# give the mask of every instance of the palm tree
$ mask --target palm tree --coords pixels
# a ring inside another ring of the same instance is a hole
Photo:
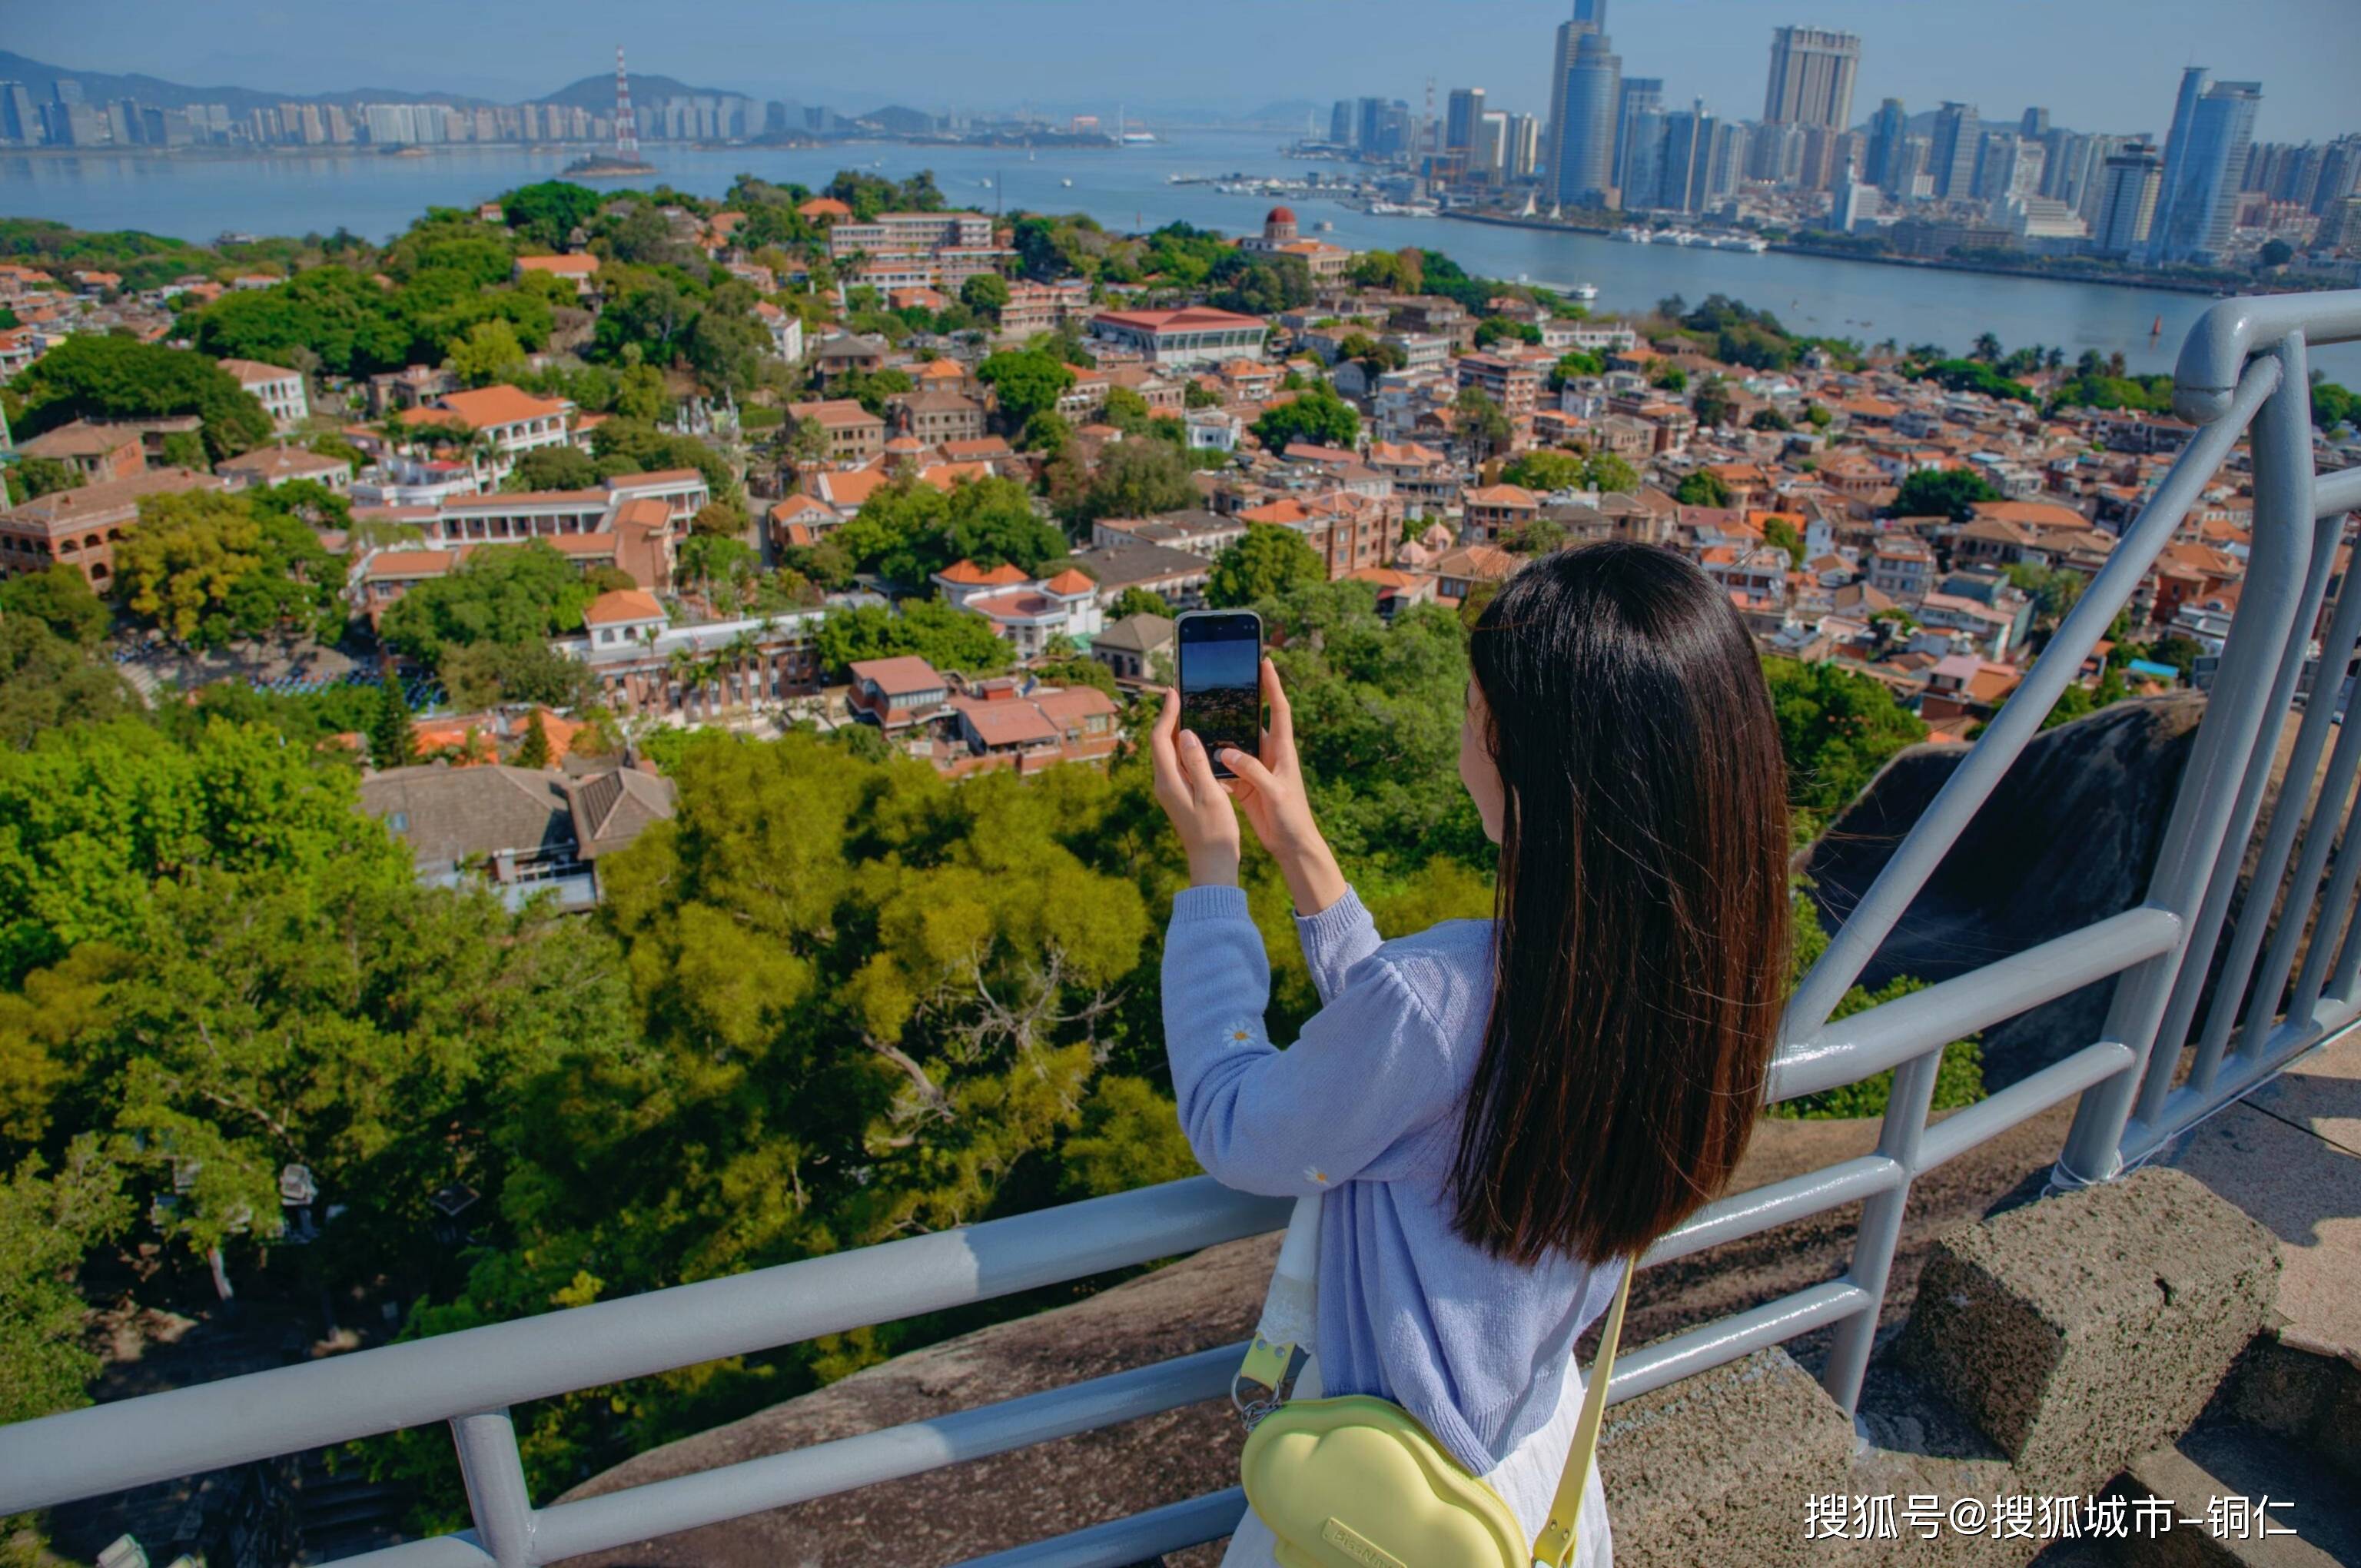
[[[683,645],[673,650],[666,662],[666,671],[670,683],[678,688],[680,695],[677,703],[674,705],[678,711],[686,712],[700,671],[700,663],[696,650],[692,646]]]
[[[1998,359],[2003,352],[2001,344],[1996,335],[1989,331],[1977,334],[1971,348],[1971,357],[1987,362]]]
[[[727,660],[736,679],[740,707],[752,707],[751,692],[746,677],[747,667],[758,652],[756,641],[751,630],[742,629],[730,638],[720,655]]]

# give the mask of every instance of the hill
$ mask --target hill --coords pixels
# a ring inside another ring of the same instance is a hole
[[[55,65],[0,49],[0,80],[21,82],[37,104],[51,101],[60,77],[80,82],[85,101],[98,104],[125,97],[164,107],[218,103],[241,115],[254,108],[290,103],[353,104],[367,102],[440,103],[465,108],[492,105],[494,100],[436,90],[390,86],[364,87],[324,93],[294,93],[227,85],[190,85],[138,73],[115,73]],[[611,71],[585,76],[544,96],[525,101],[602,112],[612,108],[615,89]],[[671,96],[721,95],[726,90],[688,84],[668,76],[633,74],[634,98],[646,102]]]

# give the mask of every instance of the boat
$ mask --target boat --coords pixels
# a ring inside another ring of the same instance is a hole
[[[1599,291],[1595,284],[1585,281],[1576,284],[1568,291],[1575,300],[1586,302],[1595,301],[1598,296]]]
[[[1335,231],[1333,220],[1322,219],[1315,223],[1314,227],[1315,232],[1327,233]]]
[[[1073,181],[1071,178],[1065,178],[1060,181],[1061,187],[1066,188],[1071,188]]]
[[[1653,232],[1645,228],[1634,225],[1628,225],[1613,231],[1609,237],[1620,242],[1643,245],[1653,243],[1654,238]]]
[[[2161,317],[2160,313],[2155,317],[2151,326],[2150,335],[2152,339],[2161,336]]]

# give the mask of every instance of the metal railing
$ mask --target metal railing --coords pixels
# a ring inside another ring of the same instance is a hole
[[[2235,925],[2221,938],[2335,565],[2345,512],[2361,507],[2361,470],[2315,477],[2311,456],[2307,344],[2361,340],[2361,291],[2223,302],[2192,331],[2179,365],[2176,410],[2200,427],[2037,662],[1891,857],[1789,1003],[1768,1098],[1784,1100],[1894,1070],[1875,1152],[1715,1202],[1648,1251],[1649,1266],[1847,1204],[1864,1206],[1845,1274],[1625,1353],[1609,1390],[1620,1400],[1832,1324],[1824,1387],[1850,1413],[1858,1398],[1913,1182],[1921,1174],[2065,1100],[2081,1097],[2053,1184],[2111,1179],[2361,1015],[2361,921],[2353,920],[2361,842],[2338,847],[2361,754],[2361,727],[2342,724],[2343,677],[2361,636],[2361,592],[2340,590],[2279,794]],[[1220,1348],[1010,1400],[551,1507],[533,1507],[520,1461],[510,1406],[1103,1273],[1279,1228],[1289,1203],[1230,1192],[1202,1178],[763,1270],[48,1417],[0,1430],[0,1515],[432,1422],[451,1424],[477,1528],[346,1560],[383,1568],[522,1568],[688,1530],[1222,1397],[1244,1345]],[[2242,598],[2141,905],[1832,1025],[1829,1014],[2030,738],[2250,424],[2257,509]],[[1927,1112],[1945,1044],[2109,976],[2122,976],[2100,1038],[1935,1124]],[[1235,1487],[972,1562],[966,1568],[1114,1568],[1229,1533],[1245,1504]],[[2213,1002],[2193,1046],[2188,1037],[2209,982]]]

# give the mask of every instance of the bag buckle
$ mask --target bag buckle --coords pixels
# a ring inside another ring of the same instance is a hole
[[[1291,1394],[1307,1356],[1294,1343],[1272,1343],[1257,1333],[1231,1385],[1231,1400],[1249,1432],[1265,1417],[1283,1405]]]

